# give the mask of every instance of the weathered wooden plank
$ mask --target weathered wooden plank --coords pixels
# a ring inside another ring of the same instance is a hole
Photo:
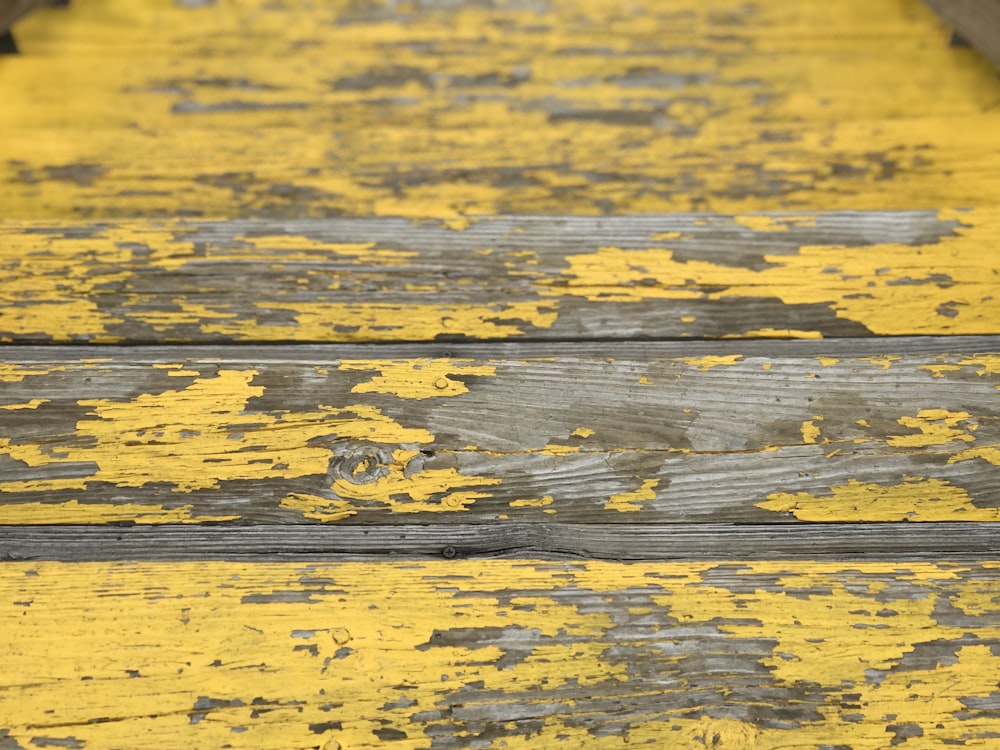
[[[921,562],[995,560],[1000,550],[995,529],[983,523],[942,522],[920,525],[909,523],[832,523],[789,526],[768,524],[668,524],[644,523],[574,524],[535,521],[498,524],[412,524],[377,526],[314,526],[269,524],[265,526],[0,526],[0,562],[46,561],[79,562],[245,561],[390,562],[402,560],[523,558],[631,561],[672,561],[773,560]]]
[[[773,562],[669,564],[442,561],[398,564],[6,564],[0,568],[0,616],[4,669],[0,675],[0,741],[7,747],[168,747],[338,748],[588,747],[820,747],[883,748],[894,743],[912,747],[992,746],[1000,720],[997,693],[1000,591],[997,564],[906,564]]]
[[[7,278],[0,294],[0,339],[11,341],[360,341],[525,338],[588,339],[715,337],[794,337],[1000,333],[1000,278],[991,254],[1000,237],[1000,212],[979,210],[966,212],[854,212],[720,216],[696,214],[607,217],[489,217],[454,224],[390,219],[251,221],[8,222],[0,225],[0,267]]]
[[[1000,66],[1000,3],[996,0],[927,0],[928,4],[938,12],[962,37],[973,45],[989,60],[996,66]]]
[[[423,356],[352,358],[343,346],[338,357],[288,359],[285,347],[247,358],[210,349],[169,357],[130,348],[112,357],[95,348],[83,359],[66,358],[57,348],[3,361],[0,420],[0,522],[14,524],[133,523],[454,523],[540,520],[570,522],[992,521],[1000,518],[996,468],[1000,460],[998,351],[947,347],[934,354],[896,354],[886,345],[877,356],[803,355],[771,342],[772,354],[747,353],[616,357],[565,354],[514,359]]]
[[[24,21],[25,59],[0,64],[2,142],[18,144],[0,164],[0,201],[6,216],[35,217],[407,215],[417,217],[507,213],[609,213],[860,208],[874,209],[996,205],[1000,81],[972,51],[948,49],[940,22],[917,0],[888,4],[852,2],[636,2],[627,15],[614,0],[471,3],[309,2],[161,3],[150,16],[143,1],[119,0],[76,7],[65,18],[42,14]]]

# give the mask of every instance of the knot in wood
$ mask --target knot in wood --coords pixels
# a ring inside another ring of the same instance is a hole
[[[343,479],[353,484],[368,484],[374,482],[390,473],[391,455],[383,449],[372,446],[353,446],[343,450],[339,450],[330,463],[329,473],[331,480]]]

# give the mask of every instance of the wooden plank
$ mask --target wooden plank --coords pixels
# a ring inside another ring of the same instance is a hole
[[[545,345],[523,348],[524,358],[435,356],[408,346],[410,356],[350,357],[350,347],[339,347],[339,359],[304,352],[296,362],[283,346],[245,358],[211,349],[89,351],[81,360],[50,349],[3,361],[0,423],[0,522],[14,524],[133,523],[494,523],[498,521],[793,523],[797,521],[993,521],[1000,518],[996,471],[1000,456],[998,348],[963,348],[947,339],[935,353],[899,354],[884,340],[878,355],[842,356],[852,343],[805,357],[792,345],[733,343],[726,354],[674,353],[616,357],[588,355],[582,347],[554,357]]]
[[[928,4],[943,17],[945,21],[989,60],[993,65],[1000,66],[1000,3],[996,0],[927,0]]]
[[[995,560],[1000,548],[995,529],[988,524],[972,522],[900,523],[832,523],[800,525],[698,523],[694,524],[620,523],[592,524],[533,521],[498,524],[421,524],[346,526],[267,525],[263,526],[0,526],[0,562],[46,561],[81,562],[241,561],[390,562],[402,560],[523,558],[556,560],[671,561],[774,560],[920,562]]]
[[[0,567],[0,619],[5,667],[0,677],[0,739],[7,747],[183,747],[322,748],[613,747],[821,747],[830,742],[860,750],[891,745],[990,747],[1000,720],[997,698],[1000,589],[997,564],[747,562],[614,564],[523,561],[371,563],[255,564],[225,563],[105,564],[11,563]]]
[[[0,292],[0,340],[124,342],[319,341],[429,341],[437,339],[571,339],[785,337],[1000,333],[1000,276],[992,261],[992,249],[1000,239],[1000,211],[962,212],[852,212],[718,216],[697,214],[608,217],[485,217],[456,224],[395,219],[349,219],[258,221],[7,222],[0,225],[0,266],[7,280]]]
[[[117,0],[26,18],[20,35],[28,55],[0,66],[2,142],[18,145],[0,165],[0,205],[13,217],[251,216],[276,218],[335,215],[437,217],[505,213],[596,214],[677,211],[741,212],[767,210],[996,206],[1000,197],[997,174],[1000,82],[972,51],[948,49],[940,22],[917,0],[889,4],[801,2],[635,2],[627,15],[614,0],[389,5],[385,3],[162,2],[151,15],[142,0]]]

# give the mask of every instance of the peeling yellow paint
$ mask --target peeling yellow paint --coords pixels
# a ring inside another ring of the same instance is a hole
[[[421,399],[458,396],[469,391],[464,381],[447,376],[494,376],[496,371],[493,365],[473,365],[470,360],[440,359],[424,359],[375,360],[348,360],[341,363],[339,369],[343,371],[377,371],[381,373],[368,381],[352,387],[352,393],[372,393],[391,394],[406,399]]]
[[[128,503],[82,503],[76,500],[55,503],[0,503],[0,524],[7,525],[90,524],[100,524],[126,522],[138,524],[195,523],[234,521],[240,519],[239,515],[197,516],[192,514],[193,506],[187,505],[167,509],[161,505],[148,505]]]
[[[823,416],[815,415],[812,420],[802,422],[801,431],[804,444],[815,444],[820,434],[820,427],[815,423],[823,421]]]
[[[550,443],[537,452],[542,455],[561,456],[580,452],[581,448],[578,446],[565,445],[553,443]]]
[[[879,356],[863,357],[858,360],[868,362],[882,370],[887,370],[891,367],[892,363],[900,360],[900,357],[896,355],[881,355]]]
[[[948,462],[953,463],[980,458],[995,466],[1000,466],[1000,447],[993,445],[962,450],[949,457]]]
[[[966,412],[950,412],[944,409],[923,409],[914,417],[903,417],[898,420],[899,424],[912,429],[919,430],[918,434],[892,436],[887,437],[887,444],[894,447],[925,447],[946,444],[953,441],[973,442],[975,438],[969,433],[977,429],[977,425],[969,423],[970,414]]]
[[[815,358],[824,368],[832,366],[838,364],[840,360],[837,358],[820,356]]]
[[[709,355],[701,357],[695,358],[686,357],[678,358],[690,366],[695,367],[700,371],[706,371],[716,367],[733,365],[742,359],[742,355]]]
[[[482,726],[507,747],[557,746],[608,748],[645,744],[655,747],[816,747],[835,740],[863,750],[888,746],[891,726],[916,726],[906,742],[922,750],[994,731],[995,718],[969,706],[995,692],[1000,659],[989,646],[1000,638],[996,563],[972,566],[857,562],[621,563],[452,560],[396,563],[208,563],[110,564],[6,563],[0,571],[0,623],[4,631],[6,689],[0,692],[0,722],[9,741],[25,746],[70,737],[89,747],[223,746],[278,750],[291,747],[373,748],[386,745],[378,733],[393,728],[401,746],[423,749],[452,738],[460,745]],[[716,707],[739,709],[753,695],[754,717],[782,717],[780,722],[718,717]],[[596,737],[579,717],[614,720],[621,732]],[[630,716],[605,708],[655,700],[656,711]],[[496,719],[438,717],[450,707],[475,708]],[[691,707],[689,681],[696,679],[708,702]],[[794,713],[804,689],[809,691],[808,721]],[[727,669],[705,670],[706,653],[726,659]],[[741,670],[755,670],[757,692],[749,692]],[[621,633],[635,633],[625,647]]]
[[[605,247],[593,252],[568,256],[564,286],[554,286],[545,280],[538,288],[542,295],[575,295],[592,301],[639,302],[646,300],[713,300],[751,298],[773,298],[790,305],[824,305],[839,317],[860,323],[877,335],[936,333],[963,334],[986,334],[995,332],[995,323],[1000,317],[1000,278],[981,267],[984,248],[997,242],[996,222],[983,217],[978,221],[974,212],[962,219],[965,223],[953,237],[945,237],[938,243],[919,246],[884,244],[860,247],[840,246],[802,246],[795,255],[764,255],[771,266],[760,271],[697,260],[677,261],[672,250]],[[761,328],[742,333],[730,332],[722,336],[822,338],[821,331]],[[887,368],[896,358],[871,357],[868,361]],[[920,271],[913,268],[914,252],[920,252]],[[943,274],[946,268],[947,283],[934,281],[934,274]]]
[[[350,501],[331,499],[308,493],[288,493],[279,504],[281,508],[300,512],[303,517],[324,522],[334,522],[341,521],[356,515],[358,511],[354,508]]]
[[[8,362],[0,362],[0,382],[22,382],[25,378],[43,376],[53,373],[65,371],[65,366],[59,365],[51,365],[30,367]]]
[[[743,216],[735,216],[733,220],[735,224],[752,229],[757,232],[786,232],[790,230],[787,224],[777,220],[773,217],[766,215],[747,215]]]
[[[580,437],[585,439],[590,437],[594,435],[595,431],[593,429],[586,427],[578,427],[572,431],[571,435]]]
[[[508,502],[510,507],[545,507],[551,505],[554,501],[552,496],[546,495],[537,499],[520,499]]]
[[[0,405],[0,409],[13,411],[16,410],[34,410],[46,403],[50,403],[50,399],[34,398],[27,402],[3,405]]]
[[[96,471],[69,478],[11,481],[0,478],[0,492],[43,491],[86,488],[89,482],[105,482],[121,487],[140,487],[153,482],[171,484],[177,492],[218,487],[222,481],[276,477],[288,478],[325,473],[332,454],[328,444],[338,439],[355,439],[394,444],[429,443],[434,437],[424,429],[405,428],[385,416],[375,407],[360,404],[341,407],[320,405],[316,411],[299,413],[283,411],[262,413],[246,411],[249,400],[263,395],[264,387],[252,385],[256,370],[220,370],[214,377],[200,378],[183,389],[140,395],[131,400],[83,399],[77,404],[90,412],[76,423],[76,433],[65,445],[12,443],[9,438],[0,438],[0,453],[31,466],[66,464],[96,465]]]
[[[943,521],[1000,521],[1000,508],[978,508],[964,489],[939,479],[909,478],[899,485],[882,485],[862,482],[852,479],[845,484],[830,487],[831,495],[816,495],[808,493],[774,493],[756,506],[767,510],[792,513],[797,520],[810,522],[891,521],[938,522]]]
[[[656,499],[656,489],[660,483],[660,479],[647,479],[642,482],[641,488],[636,490],[612,495],[603,507],[607,510],[615,510],[619,512],[634,512],[642,510],[641,502]]]

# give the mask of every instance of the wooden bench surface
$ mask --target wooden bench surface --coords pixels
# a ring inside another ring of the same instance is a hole
[[[949,28],[921,3],[549,0],[438,1],[74,0],[69,9],[42,9],[17,22],[18,54],[0,62],[0,608],[0,748],[623,748],[875,748],[1000,747],[1000,145],[1000,75],[974,50],[948,46]]]

